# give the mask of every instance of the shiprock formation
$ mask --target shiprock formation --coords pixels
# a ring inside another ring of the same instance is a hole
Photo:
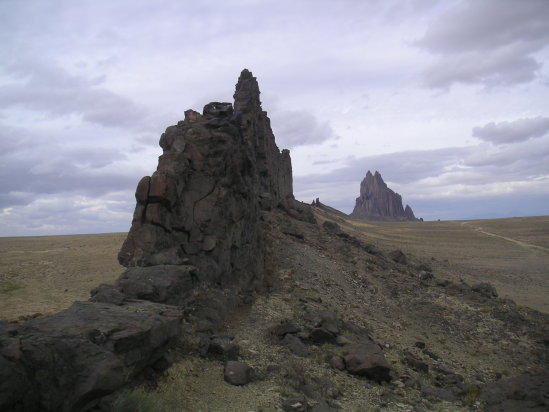
[[[410,206],[403,207],[401,195],[391,190],[383,180],[380,173],[377,170],[374,175],[368,170],[366,176],[361,183],[360,188],[360,195],[356,200],[355,206],[350,216],[361,219],[379,221],[413,221],[418,220],[415,216]]]

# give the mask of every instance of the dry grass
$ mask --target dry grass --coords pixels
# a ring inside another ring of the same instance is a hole
[[[45,314],[54,313],[68,307],[75,301],[89,299],[89,290],[102,283],[111,283],[119,276],[123,269],[117,262],[116,256],[126,235],[125,233],[60,236],[0,238],[0,320],[15,320],[22,316],[30,316],[38,313]]]
[[[338,223],[347,231],[384,249],[399,248],[406,252],[425,259],[435,258],[433,265],[439,276],[458,276],[470,283],[486,281],[494,284],[502,296],[508,295],[518,303],[549,313],[549,216],[487,220],[431,222],[368,222],[338,218]],[[48,314],[64,309],[77,300],[87,300],[91,289],[101,283],[111,283],[119,276],[123,269],[117,262],[116,256],[125,237],[126,233],[111,234],[0,238],[0,320],[12,320],[37,313]],[[334,215],[325,215],[334,220]],[[516,243],[502,237],[521,242]],[[486,232],[499,236],[489,236]]]
[[[485,220],[429,222],[366,222],[348,219],[341,223],[344,229],[365,240],[376,244],[385,249],[400,248],[405,252],[431,261],[439,276],[451,278],[461,278],[469,283],[489,282],[495,285],[501,296],[508,296],[520,304],[548,313],[549,309],[549,216]]]

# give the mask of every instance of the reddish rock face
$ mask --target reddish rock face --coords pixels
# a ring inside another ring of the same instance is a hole
[[[157,170],[149,177],[145,177],[139,182],[136,192],[137,205],[131,229],[119,255],[119,262],[125,266],[179,265],[189,263],[199,267],[199,278],[204,281],[213,281],[223,285],[229,283],[246,284],[261,276],[263,269],[263,246],[260,228],[260,207],[281,207],[300,218],[300,211],[293,207],[292,171],[289,151],[278,149],[266,114],[261,107],[259,87],[251,72],[243,70],[236,86],[234,108],[231,103],[212,102],[205,106],[202,114],[192,110],[185,111],[185,120],[167,128],[159,140],[164,153],[159,158]]]
[[[410,206],[406,205],[406,209],[403,208],[401,196],[390,189],[383,180],[379,172],[376,171],[373,176],[369,170],[360,186],[360,195],[356,200],[355,206],[351,216],[358,218],[367,220],[388,221],[413,221],[417,220]]]

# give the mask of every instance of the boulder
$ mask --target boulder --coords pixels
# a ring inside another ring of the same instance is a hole
[[[482,401],[486,404],[485,410],[488,412],[503,411],[516,412],[539,412],[549,410],[549,399],[547,395],[549,392],[549,371],[546,369],[514,377],[488,384],[481,388],[479,398]]]
[[[297,336],[290,334],[286,334],[282,342],[285,346],[289,348],[291,352],[298,356],[305,357],[309,355],[309,351],[302,341]]]
[[[306,412],[310,410],[309,405],[305,396],[301,395],[300,396],[292,397],[284,400],[282,406],[283,410],[286,412]]]
[[[133,301],[130,306],[98,302],[77,302],[67,309],[54,315],[35,319],[23,324],[0,329],[0,375],[9,373],[10,378],[0,380],[0,409],[14,411],[59,411],[88,410],[96,404],[98,398],[113,392],[121,387],[148,367],[154,365],[179,338],[182,313],[176,307],[143,301]]]
[[[254,375],[254,371],[251,367],[244,363],[236,361],[226,361],[224,369],[224,380],[232,385],[240,386],[248,384],[252,380]]]
[[[294,324],[290,322],[284,322],[275,326],[270,329],[270,333],[275,336],[276,336],[281,339],[287,334],[293,334],[297,333],[301,331],[301,329]]]
[[[397,249],[398,250],[391,251],[388,255],[388,257],[392,259],[395,262],[400,264],[405,265],[408,263],[407,257],[401,250]]]
[[[490,299],[498,297],[498,295],[497,291],[494,286],[488,283],[480,283],[471,286],[471,290],[485,297]]]
[[[366,377],[377,382],[390,381],[390,368],[389,364],[386,360],[380,347],[375,342],[366,342],[349,347],[344,358],[346,369],[350,374]]]

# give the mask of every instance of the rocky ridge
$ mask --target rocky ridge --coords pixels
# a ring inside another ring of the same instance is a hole
[[[264,289],[267,275],[264,237],[262,233],[262,210],[280,208],[293,218],[314,221],[313,213],[293,198],[291,161],[288,150],[280,152],[275,142],[268,117],[261,107],[257,81],[248,70],[243,70],[236,85],[235,104],[214,102],[207,104],[201,114],[192,110],[185,111],[185,120],[167,128],[159,143],[163,150],[155,173],[140,180],[135,195],[137,202],[131,228],[119,254],[119,262],[128,268],[114,285],[102,285],[92,291],[89,302],[78,302],[62,312],[19,324],[0,323],[0,409],[16,411],[85,411],[98,406],[102,398],[141,376],[165,369],[172,362],[171,349],[187,345],[197,333],[215,330],[231,310],[250,299],[256,291]]]
[[[516,304],[499,295],[493,286],[483,282],[469,284],[455,278],[444,259],[412,255],[401,250],[378,246],[355,221],[322,205],[315,208],[316,224],[296,220],[277,210],[263,212],[268,256],[274,256],[269,266],[273,273],[269,293],[260,294],[225,322],[220,331],[204,334],[187,356],[164,373],[154,389],[140,389],[123,396],[127,407],[150,399],[157,410],[171,410],[169,405],[177,405],[184,410],[345,411],[399,412],[432,411],[543,411],[547,409],[549,351],[547,346],[548,316]]]
[[[357,199],[351,216],[360,219],[382,221],[413,221],[418,220],[413,213],[412,208],[408,205],[404,208],[402,202],[402,197],[389,188],[383,180],[380,173],[377,171],[373,175],[369,170],[360,185],[360,195]]]

